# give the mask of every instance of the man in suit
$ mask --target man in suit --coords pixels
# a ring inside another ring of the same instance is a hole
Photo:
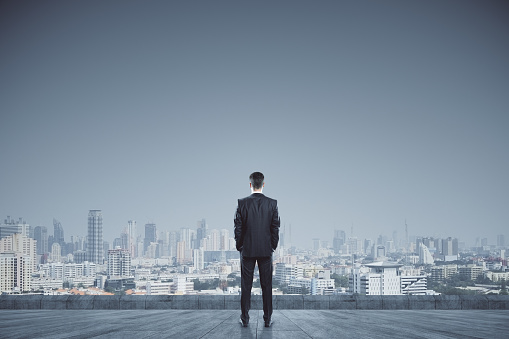
[[[239,200],[234,220],[236,247],[240,252],[241,260],[241,316],[240,321],[243,327],[247,327],[249,320],[249,313],[254,270],[256,261],[258,264],[263,302],[264,319],[266,328],[271,326],[272,305],[272,274],[273,270],[272,259],[272,253],[277,247],[279,239],[279,233],[280,221],[278,212],[277,201],[265,196],[262,192],[264,185],[264,175],[259,172],[254,172],[249,176],[252,195]]]

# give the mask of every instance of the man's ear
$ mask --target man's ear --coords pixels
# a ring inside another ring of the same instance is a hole
[[[264,183],[263,181],[262,187],[264,187]]]
[[[250,185],[250,188],[252,188],[252,183],[248,184]]]

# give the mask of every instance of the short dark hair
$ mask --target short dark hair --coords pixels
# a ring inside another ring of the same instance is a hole
[[[259,189],[262,187],[264,180],[264,175],[260,172],[253,172],[249,177],[251,183],[253,188],[258,190]]]

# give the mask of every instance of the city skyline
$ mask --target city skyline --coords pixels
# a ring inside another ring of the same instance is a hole
[[[341,239],[343,243],[349,239],[357,239],[361,244],[365,241],[370,241],[370,246],[378,244],[385,246],[387,241],[392,242],[394,249],[408,248],[409,244],[414,243],[419,239],[449,239],[454,238],[464,245],[464,249],[473,247],[494,246],[499,247],[501,242],[504,243],[505,233],[490,235],[485,234],[469,239],[457,234],[448,234],[444,236],[439,236],[427,233],[414,233],[410,230],[408,234],[394,230],[388,233],[369,234],[365,236],[361,236],[350,233],[353,229],[334,229],[333,233],[320,237],[313,237],[302,243],[294,243],[293,238],[293,233],[291,225],[282,225],[280,229],[280,236],[285,248],[294,247],[302,249],[317,249],[317,244],[321,249],[323,244],[327,248],[336,250],[336,239]],[[158,227],[154,222],[140,224],[138,229],[136,220],[128,220],[125,226],[112,233],[111,237],[107,236],[102,237],[103,241],[107,242],[111,249],[115,249],[115,242],[119,241],[133,254],[139,240],[145,253],[149,244],[168,236],[172,233],[180,234],[185,230],[184,240],[191,247],[191,239],[199,244],[200,240],[205,239],[204,235],[225,230],[233,237],[234,229],[209,227],[205,218],[197,221],[195,226],[172,228],[162,226]],[[30,225],[24,218],[14,218],[7,216],[1,224],[5,234],[10,234],[16,230],[23,228],[22,234],[29,234],[28,226],[32,229],[35,239],[43,239],[42,233],[46,234],[45,245],[40,245],[48,248],[48,241],[58,243],[63,246],[67,243],[80,242],[86,241],[89,231],[94,236],[98,229],[94,217],[91,225],[91,215],[98,215],[100,227],[102,234],[102,210],[90,210],[88,216],[88,229],[81,233],[70,234],[67,239],[62,236],[57,242],[57,237],[48,233],[47,227]],[[65,229],[59,221],[53,218],[54,224],[59,226],[54,229],[54,233],[63,234]],[[96,248],[102,247],[97,240]],[[408,226],[405,221],[406,231],[408,231]],[[419,252],[417,247],[413,252]]]
[[[266,176],[265,195],[278,200],[282,225],[292,225],[292,242],[304,248],[311,238],[330,238],[336,228],[363,238],[404,231],[406,218],[411,234],[444,237],[461,235],[467,243],[485,235],[492,239],[508,230],[509,146],[508,82],[509,73],[508,6],[504,1],[353,2],[323,1],[318,4],[298,1],[243,3],[225,2],[136,2],[110,1],[106,3],[48,1],[27,3],[3,1],[0,5],[0,42],[5,52],[0,57],[0,158],[2,162],[0,216],[24,217],[31,226],[45,226],[51,233],[53,217],[61,223],[66,235],[86,235],[88,209],[102,209],[105,240],[117,237],[129,220],[137,220],[139,230],[148,222],[167,229],[194,228],[196,221],[205,218],[211,228],[232,230],[236,200],[249,194],[249,173],[261,170]]]

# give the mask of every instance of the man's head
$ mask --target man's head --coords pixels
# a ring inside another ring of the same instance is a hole
[[[261,190],[264,185],[264,175],[260,172],[253,172],[249,177],[250,181],[250,185],[252,189],[257,190]]]

